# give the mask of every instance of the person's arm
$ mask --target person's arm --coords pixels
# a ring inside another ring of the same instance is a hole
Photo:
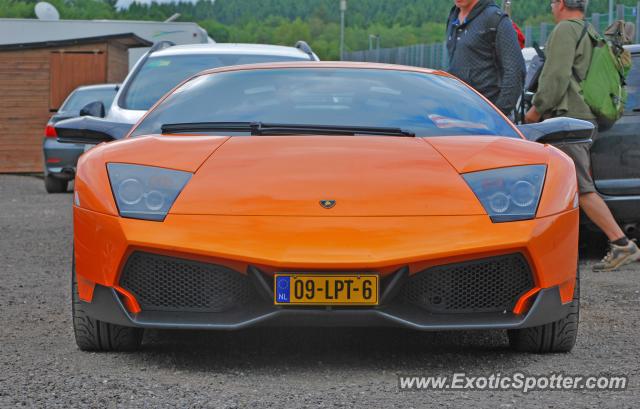
[[[496,106],[507,114],[513,111],[521,94],[524,85],[525,71],[525,62],[519,44],[516,31],[513,27],[511,20],[507,18],[503,18],[497,28],[496,39],[496,50],[497,62],[500,68],[501,75],[500,86],[500,92],[496,101]]]
[[[542,120],[542,115],[539,113],[534,104],[529,110],[526,114],[524,120],[524,122],[528,124],[540,122],[541,118]]]
[[[544,50],[546,57],[545,63],[539,79],[539,84],[538,89],[533,99],[533,104],[540,115],[544,115],[550,112],[558,106],[569,88],[572,75],[572,69],[574,62],[576,50],[576,43],[578,39],[575,31],[570,24],[561,24],[554,29],[549,38],[546,46]]]

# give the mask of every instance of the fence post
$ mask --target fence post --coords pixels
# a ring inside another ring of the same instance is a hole
[[[640,40],[640,0],[637,4],[635,11],[635,18],[636,16],[635,22],[636,26],[635,35],[635,43],[638,43]]]
[[[435,49],[436,47],[432,44],[430,45],[429,46],[429,67],[432,68],[435,66]]]
[[[625,12],[624,7],[626,6],[618,4],[620,5],[617,5],[617,10],[616,15],[618,20],[624,20],[625,18]]]
[[[532,27],[530,25],[526,25],[528,26],[525,26],[525,38],[526,46],[528,47],[532,46],[533,42],[534,42],[533,35]]]
[[[540,37],[539,35],[540,44],[545,44],[547,39],[547,23],[544,23],[544,22],[540,24]]]
[[[448,57],[447,44],[445,40],[442,44],[442,59],[440,69],[444,70],[448,68],[449,60],[448,62]]]
[[[592,25],[597,29],[595,30],[600,31],[600,13],[593,13],[592,16]]]

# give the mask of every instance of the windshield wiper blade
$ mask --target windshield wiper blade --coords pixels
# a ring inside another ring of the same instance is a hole
[[[238,132],[250,132],[252,129],[252,122],[199,122],[195,123],[176,123],[164,124],[160,127],[163,134],[169,134],[193,132],[227,131]]]
[[[369,135],[392,136],[415,137],[415,133],[400,128],[384,127],[351,126],[331,125],[284,124],[254,122],[201,122],[199,123],[185,123],[163,124],[161,128],[163,134],[194,132],[227,131],[238,132],[251,132],[251,135],[280,135],[303,134],[338,135]]]
[[[295,134],[305,133],[306,134],[355,135],[369,135],[392,136],[398,136],[415,137],[415,133],[398,128],[386,127],[353,126],[331,125],[318,125],[261,123],[252,123],[254,135]]]

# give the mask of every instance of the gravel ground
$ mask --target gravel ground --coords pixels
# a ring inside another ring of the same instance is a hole
[[[559,355],[527,355],[510,352],[503,332],[464,332],[422,333],[392,329],[256,329],[225,333],[148,331],[141,352],[128,354],[79,352],[74,343],[70,317],[71,194],[46,195],[41,178],[0,174],[0,407],[254,407],[359,407],[386,408],[461,407],[513,408],[530,407],[638,407],[640,403],[640,262],[615,273],[595,274],[590,269],[596,255],[583,258],[582,310],[578,344],[572,353]],[[481,376],[497,372],[508,376],[520,371],[543,375],[558,371],[578,375],[629,375],[627,391],[536,391],[525,394],[514,391],[432,391],[399,392],[397,375],[449,375],[458,372]]]

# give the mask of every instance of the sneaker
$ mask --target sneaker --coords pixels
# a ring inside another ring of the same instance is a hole
[[[593,271],[612,271],[620,267],[631,263],[640,260],[640,250],[634,240],[629,240],[629,243],[625,246],[619,246],[611,243],[609,251],[601,261],[593,266]]]

